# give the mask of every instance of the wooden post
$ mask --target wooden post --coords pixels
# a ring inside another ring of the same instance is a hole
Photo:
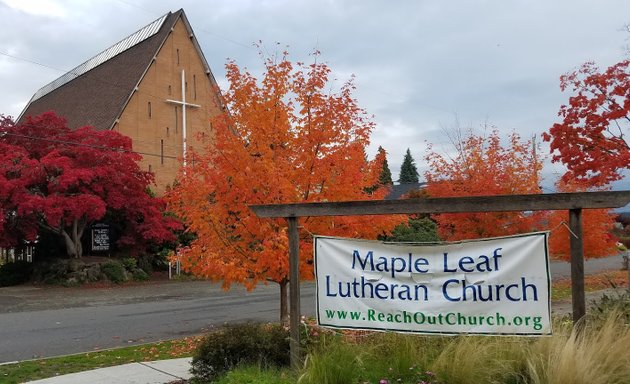
[[[289,252],[289,259],[290,297],[290,359],[291,367],[295,369],[299,369],[301,365],[300,348],[300,334],[299,330],[301,313],[300,312],[300,292],[299,269],[299,244],[298,221],[297,217],[287,217],[288,222]]]
[[[570,238],[571,264],[572,297],[573,317],[574,325],[586,314],[584,278],[584,258],[583,245],[582,222],[582,209],[569,209],[569,226],[571,231]]]

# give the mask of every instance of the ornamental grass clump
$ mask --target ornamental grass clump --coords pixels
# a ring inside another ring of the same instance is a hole
[[[448,342],[448,338],[442,337],[428,337],[391,333],[376,333],[365,337],[361,345],[370,352],[364,357],[365,365],[362,378],[367,382],[374,383],[384,380],[394,383],[417,383],[427,379],[425,373],[443,346]]]
[[[630,383],[630,328],[622,322],[622,313],[613,310],[603,322],[590,324],[581,330],[579,326],[573,329],[569,326],[557,327],[553,337],[539,339],[531,345],[526,354],[526,371],[527,383],[538,384],[562,384],[566,383],[581,384],[625,384]]]
[[[442,382],[450,384],[483,383],[506,383],[519,382],[524,350],[527,346],[528,340],[520,338],[471,336],[459,336],[452,339],[442,350],[430,366],[432,370]]]
[[[306,357],[304,373],[299,377],[298,384],[336,384],[357,383],[364,368],[362,357],[365,352],[356,344],[345,343],[339,338],[331,338],[323,343],[314,351]]]
[[[323,338],[320,344],[309,353],[306,359],[305,367],[298,383],[303,384],[343,384],[347,383],[370,384],[382,383],[411,384],[423,383],[432,384],[440,383],[435,374],[426,368],[430,364],[448,339],[440,337],[422,337],[392,333],[369,333],[359,332],[357,338],[345,333],[341,336]]]

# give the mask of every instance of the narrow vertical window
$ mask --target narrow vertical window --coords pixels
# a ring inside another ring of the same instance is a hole
[[[166,127],[166,137],[170,137],[170,132],[168,131],[170,131],[169,127]]]
[[[174,107],[175,113],[175,132],[177,135],[178,131],[178,120],[179,122],[178,115],[178,107],[176,106]]]
[[[152,170],[152,167],[150,163],[148,166],[148,170],[151,174]]]
[[[170,84],[168,87],[168,95],[172,95],[172,88]]]
[[[188,85],[186,81],[185,83],[185,89],[184,87],[186,94],[187,96],[188,94]]]
[[[193,95],[195,100],[197,99],[196,84],[196,75],[193,75]]]
[[[152,112],[151,103],[149,100],[148,105],[148,117],[151,118],[152,116]]]
[[[165,140],[161,139],[161,145],[160,152],[161,164],[164,164],[164,141]]]
[[[180,54],[179,49],[176,49],[176,53],[177,65],[180,65]]]

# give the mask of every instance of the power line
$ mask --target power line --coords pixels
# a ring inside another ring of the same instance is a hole
[[[9,53],[2,51],[0,51],[0,55],[2,55],[18,60],[27,62],[38,65],[39,66],[57,71],[66,73],[67,71],[47,65],[41,63],[33,60],[24,58],[9,54]]]
[[[178,159],[177,157],[173,156],[158,154],[136,151],[119,148],[104,146],[88,144],[77,142],[62,140],[31,136],[27,135],[23,135],[11,133],[5,131],[5,132],[0,133],[0,137],[6,136],[10,136],[20,138],[63,144],[102,150],[107,150],[117,152],[130,153],[137,154],[145,156],[153,156],[163,158],[174,159]]]
[[[206,33],[217,38],[234,44],[243,47],[250,49],[254,47],[242,43],[211,31],[206,30],[199,28],[195,28],[195,30],[201,31]],[[159,16],[163,15],[146,8],[129,2],[124,0],[116,0],[119,2],[128,6],[136,8],[146,12],[150,14]]]

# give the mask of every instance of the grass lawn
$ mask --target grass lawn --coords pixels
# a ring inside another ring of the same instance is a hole
[[[618,270],[616,271],[611,271],[585,276],[585,292],[591,292],[614,287],[628,287],[628,272],[624,270]],[[556,279],[552,283],[552,301],[571,300],[571,282],[570,278]]]
[[[0,382],[7,384],[15,383],[52,377],[71,373],[136,362],[178,358],[191,356],[201,337],[189,337],[182,339],[160,342],[131,347],[91,352],[67,356],[33,360],[10,364],[0,365]]]

